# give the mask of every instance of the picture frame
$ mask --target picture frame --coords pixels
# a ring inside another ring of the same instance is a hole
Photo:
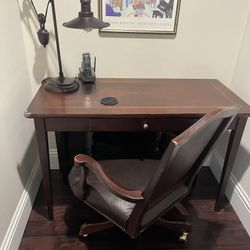
[[[170,34],[175,35],[177,31],[177,27],[180,8],[180,4],[181,0],[99,0],[99,17],[102,21],[110,23],[110,26],[106,28],[100,30],[100,32],[107,32],[130,33],[157,34]]]

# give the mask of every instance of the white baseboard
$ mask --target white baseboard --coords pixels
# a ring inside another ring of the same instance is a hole
[[[53,169],[59,169],[59,165],[58,156],[57,149],[50,149],[49,152],[50,164],[50,168]]]
[[[8,228],[0,249],[3,250],[13,250],[18,249],[21,240],[31,211],[42,177],[40,165],[38,158],[35,163],[26,185],[20,199]]]
[[[231,174],[225,193],[232,206],[242,223],[249,235],[250,237],[250,198],[246,193],[243,188],[238,182],[236,178]],[[215,150],[212,154],[210,161],[210,168],[214,175],[218,182],[220,178],[223,166],[224,159],[223,158],[218,151]]]

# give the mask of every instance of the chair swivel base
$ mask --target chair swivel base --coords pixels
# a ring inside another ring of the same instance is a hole
[[[179,240],[179,241],[184,242],[188,241],[187,240],[188,235],[191,231],[191,224],[187,222],[184,222],[170,221],[159,218],[153,225],[169,230],[180,233]],[[81,236],[86,237],[90,234],[96,233],[99,232],[115,227],[115,225],[110,221],[106,221],[108,222],[105,222],[89,224],[86,223],[81,226],[79,234]]]

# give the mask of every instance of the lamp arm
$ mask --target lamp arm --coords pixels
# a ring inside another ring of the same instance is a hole
[[[64,75],[62,69],[62,65],[60,49],[59,39],[58,32],[56,17],[56,13],[55,8],[54,0],[50,0],[52,11],[53,20],[55,35],[56,46],[57,52],[58,61],[59,73],[59,78],[64,78]]]

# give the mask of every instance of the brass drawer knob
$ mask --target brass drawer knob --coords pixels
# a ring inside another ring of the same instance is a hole
[[[143,127],[146,131],[149,127],[150,126],[146,123],[144,123]]]

